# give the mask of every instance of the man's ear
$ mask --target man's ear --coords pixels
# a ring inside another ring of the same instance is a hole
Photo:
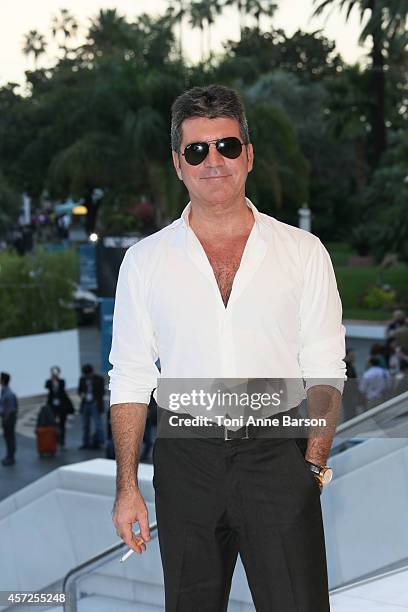
[[[183,180],[181,171],[180,158],[180,153],[173,150],[172,152],[173,164],[176,171],[177,175],[180,180]]]
[[[247,158],[248,164],[248,173],[253,169],[254,157],[253,145],[250,143],[245,147],[246,149]]]

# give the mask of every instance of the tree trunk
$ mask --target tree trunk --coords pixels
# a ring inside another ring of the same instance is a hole
[[[183,26],[182,22],[183,18],[183,8],[184,10],[183,2],[184,1],[180,0],[179,9],[180,13],[179,24],[179,53],[180,61],[183,62]]]
[[[210,58],[211,54],[211,27],[210,23],[207,23],[207,58]]]
[[[201,57],[201,61],[204,62],[205,53],[204,46],[204,39],[205,37],[204,32],[204,28],[203,23],[200,27],[200,44],[201,50],[200,48]]]
[[[240,40],[242,40],[242,35],[244,26],[243,15],[243,0],[238,0],[237,4],[238,8],[239,22]]]

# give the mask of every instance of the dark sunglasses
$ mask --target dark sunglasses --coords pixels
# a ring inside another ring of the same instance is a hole
[[[192,143],[186,146],[182,154],[188,164],[196,166],[203,162],[209,152],[210,144],[214,143],[217,150],[220,154],[229,159],[235,159],[239,157],[242,151],[243,143],[236,137],[226,137],[221,139],[204,142],[198,142]]]

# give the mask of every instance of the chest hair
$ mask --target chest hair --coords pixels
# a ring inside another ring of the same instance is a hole
[[[217,283],[224,304],[226,307],[230,296],[234,279],[237,271],[239,267],[248,237],[248,234],[237,238],[231,239],[220,244],[215,244],[212,242],[200,240],[214,273]]]

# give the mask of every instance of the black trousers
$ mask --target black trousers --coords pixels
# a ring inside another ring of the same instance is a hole
[[[16,450],[16,442],[15,429],[17,418],[17,412],[10,412],[7,417],[2,416],[2,424],[5,442],[6,444],[6,457],[13,460]]]
[[[57,432],[57,441],[60,445],[64,446],[65,444],[65,434],[66,428],[65,430],[67,415],[65,412],[56,411],[55,413],[57,426],[58,427]]]
[[[307,441],[293,438],[272,438],[225,440],[216,438],[176,438],[156,437],[153,453],[155,501],[159,541],[165,584],[166,612],[223,612],[227,610],[232,577],[239,552],[257,612],[326,612],[330,611],[325,546],[319,488],[303,457]]]

